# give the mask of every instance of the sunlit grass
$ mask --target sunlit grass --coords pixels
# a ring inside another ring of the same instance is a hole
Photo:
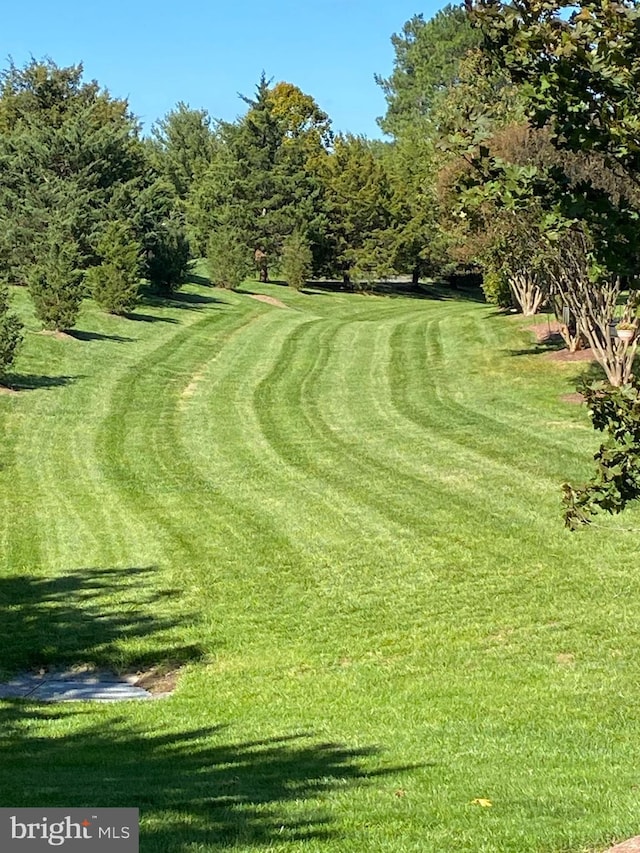
[[[153,666],[183,667],[176,694],[166,701],[112,706],[0,704],[0,804],[139,806],[143,817],[142,851],[208,851],[235,844],[238,849],[365,851],[584,851],[637,832],[638,760],[638,518],[636,510],[574,535],[561,527],[560,483],[589,476],[589,456],[598,444],[583,408],[563,402],[581,366],[552,363],[534,350],[521,321],[465,298],[417,299],[290,291],[251,283],[245,289],[274,295],[289,307],[273,307],[248,296],[191,285],[173,303],[142,305],[134,319],[108,317],[86,304],[76,340],[39,335],[23,290],[13,295],[30,328],[12,380],[19,393],[1,396],[0,523],[0,666],[7,674],[35,666],[91,664],[127,671]]]

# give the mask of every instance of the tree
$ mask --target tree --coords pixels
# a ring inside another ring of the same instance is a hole
[[[327,160],[325,177],[327,206],[329,221],[329,237],[333,245],[333,268],[348,282],[352,277],[367,282],[386,277],[392,271],[393,241],[390,183],[381,157],[377,156],[372,145],[362,137],[350,135],[340,135],[336,137],[333,151]]]
[[[193,110],[185,103],[179,102],[176,107],[152,127],[152,158],[157,171],[172,184],[178,197],[186,200],[193,183],[199,180],[215,157],[218,141],[211,125],[211,120],[206,110]]]
[[[305,235],[299,232],[295,232],[285,239],[281,262],[281,272],[284,278],[291,287],[298,290],[306,284],[312,272],[313,258],[309,242]]]
[[[638,264],[638,222],[640,214],[640,139],[637,128],[640,123],[640,20],[636,3],[631,0],[583,2],[568,0],[518,0],[512,5],[484,0],[465,0],[472,19],[482,29],[486,51],[504,68],[514,81],[522,85],[527,96],[526,112],[533,127],[550,127],[552,144],[558,149],[599,154],[625,185],[621,193],[611,194],[587,178],[570,186],[561,170],[555,169],[549,173],[544,192],[548,194],[555,188],[554,202],[557,210],[568,220],[586,222],[593,239],[594,261],[612,274],[634,274]]]
[[[152,233],[147,234],[145,242],[146,248],[146,274],[153,287],[162,293],[171,294],[183,284],[188,273],[190,253],[183,220],[175,214],[159,223]]]
[[[23,328],[22,324],[15,314],[10,311],[7,289],[0,285],[0,379],[4,376],[12,364],[17,350],[23,338],[22,330]]]
[[[98,250],[102,259],[100,265],[89,268],[85,279],[91,293],[98,304],[106,311],[113,314],[123,314],[132,309],[138,301],[141,253],[142,247],[134,238],[131,227],[122,222],[113,221],[105,230],[98,245]]]
[[[252,255],[260,254],[259,271],[263,280],[267,280],[270,266],[278,260],[285,239],[296,230],[304,231],[313,241],[314,259],[319,265],[324,248],[321,237],[325,228],[323,188],[319,175],[320,164],[326,159],[330,133],[329,120],[310,97],[291,84],[279,83],[271,87],[263,73],[253,98],[241,96],[248,107],[246,114],[234,124],[220,124],[220,148],[208,169],[194,185],[187,204],[189,220],[196,230],[198,243],[206,245],[211,232],[228,228],[240,236]]]
[[[188,273],[190,254],[190,248],[186,233],[184,218],[172,186],[165,178],[149,175],[122,186],[112,202],[118,217],[125,216],[132,230],[133,238],[142,245],[142,257],[141,274],[151,282],[153,288],[160,292],[171,293],[183,283]]]
[[[375,80],[384,91],[387,102],[387,113],[378,123],[384,131],[396,137],[403,135],[407,128],[414,127],[429,116],[439,98],[458,80],[460,62],[468,51],[478,47],[481,41],[480,35],[470,24],[462,6],[448,4],[429,21],[425,21],[422,15],[417,15],[406,22],[401,32],[392,36],[392,42],[395,52],[394,69],[388,79],[376,74]]]
[[[83,295],[81,285],[83,274],[78,247],[65,225],[64,221],[57,219],[50,222],[44,237],[40,242],[38,260],[29,268],[28,283],[36,314],[46,329],[60,331],[71,329],[75,325]]]
[[[224,288],[235,289],[249,276],[252,267],[249,250],[242,238],[242,236],[229,227],[222,226],[212,233],[210,238],[207,255],[210,278],[213,284]]]
[[[0,76],[0,167],[4,175],[0,187],[0,263],[3,279],[19,284],[30,283],[41,291],[43,269],[48,266],[49,287],[66,263],[63,249],[55,262],[49,229],[69,242],[74,256],[68,270],[86,268],[99,262],[97,246],[106,223],[113,217],[113,198],[120,186],[136,179],[146,168],[137,122],[130,113],[126,101],[114,99],[95,82],[84,82],[82,65],[60,68],[51,61],[32,60],[21,69],[12,64]],[[80,281],[75,274],[65,275],[67,282]]]

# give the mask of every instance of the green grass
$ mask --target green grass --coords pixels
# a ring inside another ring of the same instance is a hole
[[[560,483],[590,476],[589,456],[598,444],[584,409],[559,399],[573,389],[580,366],[552,363],[537,352],[521,321],[464,298],[419,299],[297,292],[252,284],[250,288],[285,300],[288,309],[192,284],[170,304],[143,304],[134,320],[106,316],[86,304],[76,340],[40,335],[23,291],[13,294],[29,330],[12,382],[20,392],[0,397],[0,667],[6,675],[36,666],[90,664],[130,671],[151,666],[184,667],[174,696],[154,703],[41,705],[0,701],[0,804],[7,806],[140,806],[143,851],[275,850],[494,853],[591,852],[637,832],[640,753],[638,511],[571,535],[561,527]]]

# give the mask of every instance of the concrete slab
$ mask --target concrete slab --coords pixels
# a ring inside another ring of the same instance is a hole
[[[68,671],[66,672],[51,672],[40,674],[27,674],[16,677],[7,682],[0,684],[0,698],[19,698],[37,702],[74,701],[107,701],[144,700],[159,698],[168,694],[153,694],[134,683],[135,677],[119,677],[112,673],[87,671]]]
[[[27,697],[34,701],[77,701],[81,700],[100,701],[120,701],[134,699],[138,700],[154,698],[149,692],[143,689],[127,683],[103,682],[94,679],[89,682],[57,680],[46,681],[40,685]]]
[[[0,698],[14,698],[18,697],[23,698],[27,696],[43,683],[43,678],[39,676],[21,676],[12,679],[8,682],[0,683]]]

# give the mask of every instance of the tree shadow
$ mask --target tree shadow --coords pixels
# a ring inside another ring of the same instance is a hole
[[[57,388],[69,385],[78,379],[84,378],[84,375],[66,376],[47,376],[35,374],[27,374],[7,373],[2,379],[2,385],[14,391],[22,391]]]
[[[607,376],[603,367],[596,361],[592,361],[585,366],[575,377],[576,388],[580,389],[583,384],[591,384],[597,382],[608,382]],[[634,356],[632,371],[634,376],[640,375],[640,352]]]
[[[157,322],[175,324],[178,322],[175,318],[163,317],[137,312],[128,312],[122,315],[126,319],[137,322],[153,323]]]
[[[204,306],[212,304],[224,304],[223,300],[217,298],[212,296],[205,296],[200,294],[187,292],[176,292],[170,295],[165,295],[147,291],[142,298],[142,304],[154,307],[159,307],[196,310],[202,309]]]
[[[12,674],[29,669],[82,665],[111,668],[117,671],[171,663],[178,665],[202,656],[202,650],[194,646],[179,645],[175,640],[176,619],[153,615],[154,606],[170,593],[180,595],[177,591],[156,590],[153,583],[154,567],[120,569],[90,568],[76,570],[54,578],[25,574],[0,578],[0,668]],[[182,618],[193,619],[193,615],[181,613]]]
[[[0,718],[5,736],[0,743],[0,771],[3,806],[139,807],[141,816],[141,848],[182,853],[189,850],[222,849],[238,845],[260,847],[313,840],[340,842],[341,833],[324,802],[333,790],[344,791],[392,775],[404,774],[426,765],[380,766],[380,750],[375,747],[350,748],[342,744],[320,741],[311,733],[293,733],[261,740],[229,741],[225,727],[192,728],[181,732],[136,727],[127,717],[104,719],[93,725],[84,724],[80,711],[65,710],[63,732],[39,738],[33,731],[47,731],[46,722],[62,721],[61,709],[39,709],[18,700],[0,706]]]
[[[300,292],[306,295],[322,295],[328,293],[342,293],[369,294],[394,298],[404,297],[421,299],[430,298],[431,294],[426,291],[426,285],[415,285],[410,282],[400,281],[384,281],[374,282],[364,285],[359,285],[355,283],[346,283],[341,280],[334,280],[323,279],[319,280],[309,280]],[[287,286],[286,282],[281,283]]]
[[[552,333],[543,339],[535,342],[531,346],[520,349],[513,349],[509,350],[509,354],[516,357],[519,356],[534,355],[561,351],[566,349],[566,344],[561,335]]]
[[[462,279],[459,283],[446,279],[414,284],[410,281],[380,281],[361,287],[336,280],[317,280],[309,281],[306,287],[301,289],[302,293],[313,296],[329,292],[354,293],[369,294],[391,298],[405,298],[438,301],[469,301],[481,303],[486,303],[484,295],[479,287],[474,283],[466,283],[466,279]]]
[[[73,329],[67,333],[72,337],[80,341],[110,341],[124,343],[130,343],[136,340],[133,338],[116,335],[109,335],[96,332]]]
[[[212,286],[211,280],[208,277],[193,273],[186,275],[186,282],[204,286]]]

